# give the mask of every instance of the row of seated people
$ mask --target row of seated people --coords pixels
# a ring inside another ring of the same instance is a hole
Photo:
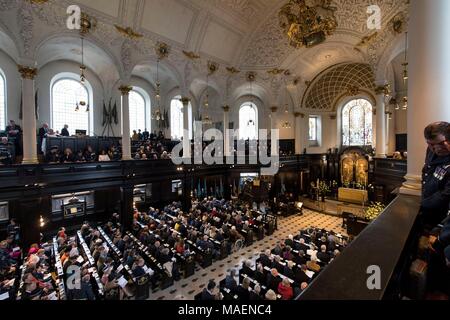
[[[98,156],[91,146],[87,146],[84,150],[79,150],[75,153],[69,148],[67,148],[63,151],[60,150],[58,146],[52,146],[49,151],[46,155],[45,159],[46,163],[54,164],[57,163],[78,163],[91,162],[120,161],[122,156],[121,155],[120,147],[117,147],[113,145],[107,150],[102,150]]]
[[[7,228],[7,236],[5,240],[0,241],[0,300],[14,300],[18,289],[18,282],[20,274],[22,258],[22,250],[20,245],[19,228],[13,218]]]
[[[291,235],[284,241],[279,241],[273,250],[265,250],[256,261],[256,269],[250,260],[245,261],[239,273],[239,280],[236,280],[236,271],[232,269],[225,280],[220,283],[223,296],[231,300],[263,300],[266,293],[270,291],[278,295],[278,299],[285,300],[290,300],[300,295],[317,275],[331,262],[337,257],[347,244],[345,237],[320,229],[310,228],[302,231],[295,237]],[[201,295],[209,297],[205,291]]]

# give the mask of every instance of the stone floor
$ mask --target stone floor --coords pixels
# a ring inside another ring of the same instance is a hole
[[[295,235],[302,229],[310,227],[317,227],[336,232],[346,236],[346,231],[342,227],[342,219],[334,216],[318,213],[305,208],[303,216],[293,216],[279,219],[278,224],[278,229],[272,236],[264,238],[262,241],[257,241],[251,246],[245,248],[221,261],[216,262],[206,269],[202,269],[197,265],[195,275],[177,282],[172,286],[164,290],[150,294],[150,300],[193,300],[195,295],[201,292],[207,284],[209,280],[215,280],[217,283],[224,279],[228,271],[234,268],[239,269],[244,261],[248,259],[253,261],[256,260],[260,252],[274,247],[277,241],[286,239],[291,234]]]

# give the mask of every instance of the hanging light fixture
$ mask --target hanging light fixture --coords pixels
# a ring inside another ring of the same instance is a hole
[[[86,88],[86,83],[87,81],[85,73],[86,71],[86,67],[84,63],[84,36],[82,33],[81,38],[81,55],[80,76],[80,83],[82,87]],[[86,112],[90,112],[90,105],[86,101],[80,100],[82,101],[77,101],[76,104],[75,110],[76,112],[80,111],[80,107],[86,107]]]
[[[404,68],[403,72],[403,76],[404,84],[406,88],[406,92],[408,92],[408,84],[407,82],[409,77],[408,74],[408,32],[405,32],[405,60],[403,64],[402,64]],[[406,94],[403,99],[403,104],[402,108],[403,110],[407,110],[408,108],[408,97]]]
[[[157,69],[156,82],[155,99],[157,103],[157,105],[156,109],[152,114],[152,119],[158,121],[165,121],[164,116],[162,112],[161,111],[161,84],[159,80],[159,70],[160,58],[158,58],[157,61]]]

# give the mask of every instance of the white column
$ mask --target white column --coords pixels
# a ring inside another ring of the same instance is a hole
[[[277,115],[278,107],[274,106],[272,107],[271,108],[271,130],[273,130],[277,129],[277,125],[278,119]],[[278,155],[279,153],[279,151],[276,144],[271,144],[271,155]]]
[[[304,145],[303,125],[304,121],[302,121],[305,117],[305,115],[301,113],[296,112],[295,114],[294,112],[295,120],[295,151],[296,155],[299,155],[303,153]]]
[[[36,117],[35,102],[35,96],[34,79],[37,73],[37,68],[22,66],[19,65],[19,69],[22,79],[22,97],[23,117],[22,121],[23,135],[23,164],[38,164],[37,149]]]
[[[450,1],[444,0],[425,1],[421,0],[411,0],[409,30],[409,60],[408,113],[407,117],[408,129],[408,172],[401,193],[420,195],[422,186],[421,173],[427,148],[422,131],[427,125],[437,121],[450,121],[450,109],[448,105],[450,98],[450,44],[448,33],[450,29]]]
[[[181,101],[183,105],[183,158],[191,158],[191,145],[189,135],[189,105],[190,99],[186,97],[185,97],[181,99]]]
[[[229,129],[229,113],[230,107],[228,106],[224,106],[223,108],[224,112],[223,117],[223,126],[224,146],[224,156],[230,156],[230,140],[227,134],[227,129]]]
[[[129,102],[129,93],[132,89],[132,87],[123,85],[119,89],[122,95],[122,108],[121,112],[122,118],[122,160],[132,160],[131,153],[131,149],[130,126]]]
[[[387,91],[388,90],[386,86],[381,86],[376,88],[376,104],[377,102],[376,109],[376,157],[381,158],[386,158],[386,108],[385,103]]]

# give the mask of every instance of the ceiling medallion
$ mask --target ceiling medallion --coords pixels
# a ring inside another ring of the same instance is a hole
[[[256,72],[249,71],[251,72],[247,72],[246,77],[247,81],[252,82],[254,82],[256,79]]]
[[[132,29],[133,28],[127,27],[125,28],[118,25],[115,25],[116,30],[120,33],[126,37],[131,38],[129,39],[135,40],[143,37],[143,35],[136,32]]]
[[[97,19],[89,15],[84,12],[81,13],[80,26],[80,34],[83,36],[91,32],[97,25]]]
[[[280,26],[287,35],[290,41],[290,45],[296,48],[307,47],[307,48],[312,47],[324,42],[326,40],[326,36],[332,35],[338,26],[337,20],[334,14],[336,8],[330,6],[329,1],[325,1],[323,5],[321,1],[312,1],[317,5],[313,6],[309,6],[306,4],[306,0],[290,0],[287,4],[282,7],[279,13]]]
[[[396,34],[402,34],[404,31],[405,33],[406,23],[406,18],[403,12],[400,12],[392,19],[390,23],[391,23],[392,29]]]
[[[167,44],[162,42],[158,42],[156,45],[156,48],[155,48],[157,56],[158,56],[159,60],[163,60],[163,59],[168,57],[170,53],[170,46]]]
[[[208,61],[208,74],[209,76],[214,74],[215,72],[219,70],[219,66],[216,62],[210,61]]]

